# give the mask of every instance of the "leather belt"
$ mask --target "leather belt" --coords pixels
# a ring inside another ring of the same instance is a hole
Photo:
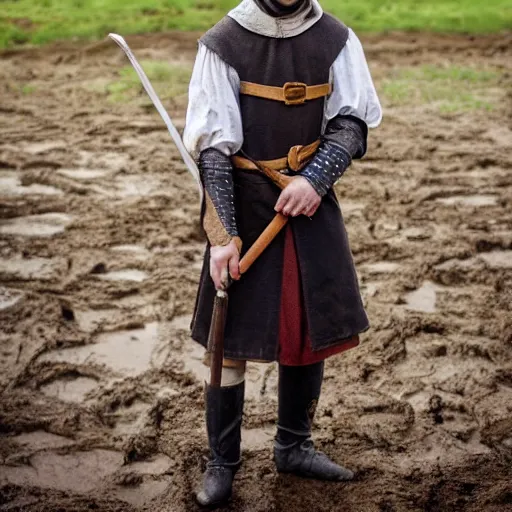
[[[297,172],[303,168],[315,154],[320,144],[320,139],[308,145],[302,146],[301,145],[293,146],[289,151],[287,156],[272,160],[262,160],[257,162],[262,166],[277,171],[281,171],[289,169]],[[231,156],[232,164],[237,168],[247,170],[259,170],[258,164],[248,158],[238,155]]]
[[[238,155],[231,156],[231,160],[235,168],[246,170],[259,171],[268,177],[278,186],[282,189],[286,187],[294,177],[285,175],[283,171],[290,169],[297,172],[303,168],[315,154],[320,144],[320,139],[313,143],[305,146],[295,146],[290,149],[288,155],[285,157],[273,160],[265,160],[257,161]]]
[[[304,83],[298,82],[286,82],[283,87],[270,86],[253,83],[252,82],[240,81],[240,94],[249,95],[272,100],[283,102],[287,105],[300,105],[308,101],[327,96],[332,92],[332,88],[330,84],[324,84],[309,86]]]

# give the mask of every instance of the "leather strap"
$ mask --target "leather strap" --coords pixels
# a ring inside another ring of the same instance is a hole
[[[302,169],[315,154],[320,144],[320,140],[318,140],[306,146],[297,145],[290,148],[288,156],[272,160],[263,160],[256,163],[249,159],[239,155],[232,156],[231,158],[233,165],[237,168],[247,170],[260,170],[258,164],[263,167],[276,171],[284,170],[289,168],[296,172]]]
[[[244,81],[240,81],[240,94],[248,95],[283,102],[287,105],[300,105],[308,101],[327,96],[331,93],[332,89],[330,83],[310,86],[300,82],[286,82],[283,87],[268,86]]]

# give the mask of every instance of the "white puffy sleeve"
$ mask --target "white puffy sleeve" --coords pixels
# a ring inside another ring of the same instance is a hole
[[[328,99],[325,112],[326,122],[339,115],[352,115],[365,121],[370,128],[378,127],[382,118],[382,110],[365,57],[361,43],[353,31],[349,28],[349,36],[346,44],[331,67],[331,72],[333,91]]]
[[[239,102],[240,81],[237,72],[223,61],[219,56],[200,43],[189,87],[189,101],[183,138],[185,146],[191,155],[196,159],[202,151],[208,148],[214,148],[229,156],[239,151],[243,143],[242,123]]]

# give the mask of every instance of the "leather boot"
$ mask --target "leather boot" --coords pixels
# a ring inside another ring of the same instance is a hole
[[[312,422],[320,394],[324,364],[320,362],[312,365],[298,367],[284,366],[279,366],[279,396],[278,429],[274,445],[274,459],[278,472],[285,473],[292,473],[299,476],[322,480],[341,481],[351,480],[354,476],[353,472],[335,463],[324,454],[316,450],[310,437]]]
[[[224,504],[231,498],[233,478],[240,465],[240,459],[241,425],[242,421],[245,383],[243,382],[234,386],[215,388],[206,386],[206,420],[208,437],[211,454],[211,459],[203,476],[202,486],[197,493],[196,497],[199,504],[203,506],[214,507]]]

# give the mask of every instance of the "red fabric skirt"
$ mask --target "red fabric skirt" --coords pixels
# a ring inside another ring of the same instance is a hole
[[[345,340],[334,346],[316,351],[312,350],[311,341],[308,334],[308,329],[301,286],[300,272],[293,234],[291,227],[287,225],[285,236],[284,259],[281,299],[279,333],[279,364],[291,366],[300,366],[313,364],[333,355],[357,346],[359,342],[359,335]]]

